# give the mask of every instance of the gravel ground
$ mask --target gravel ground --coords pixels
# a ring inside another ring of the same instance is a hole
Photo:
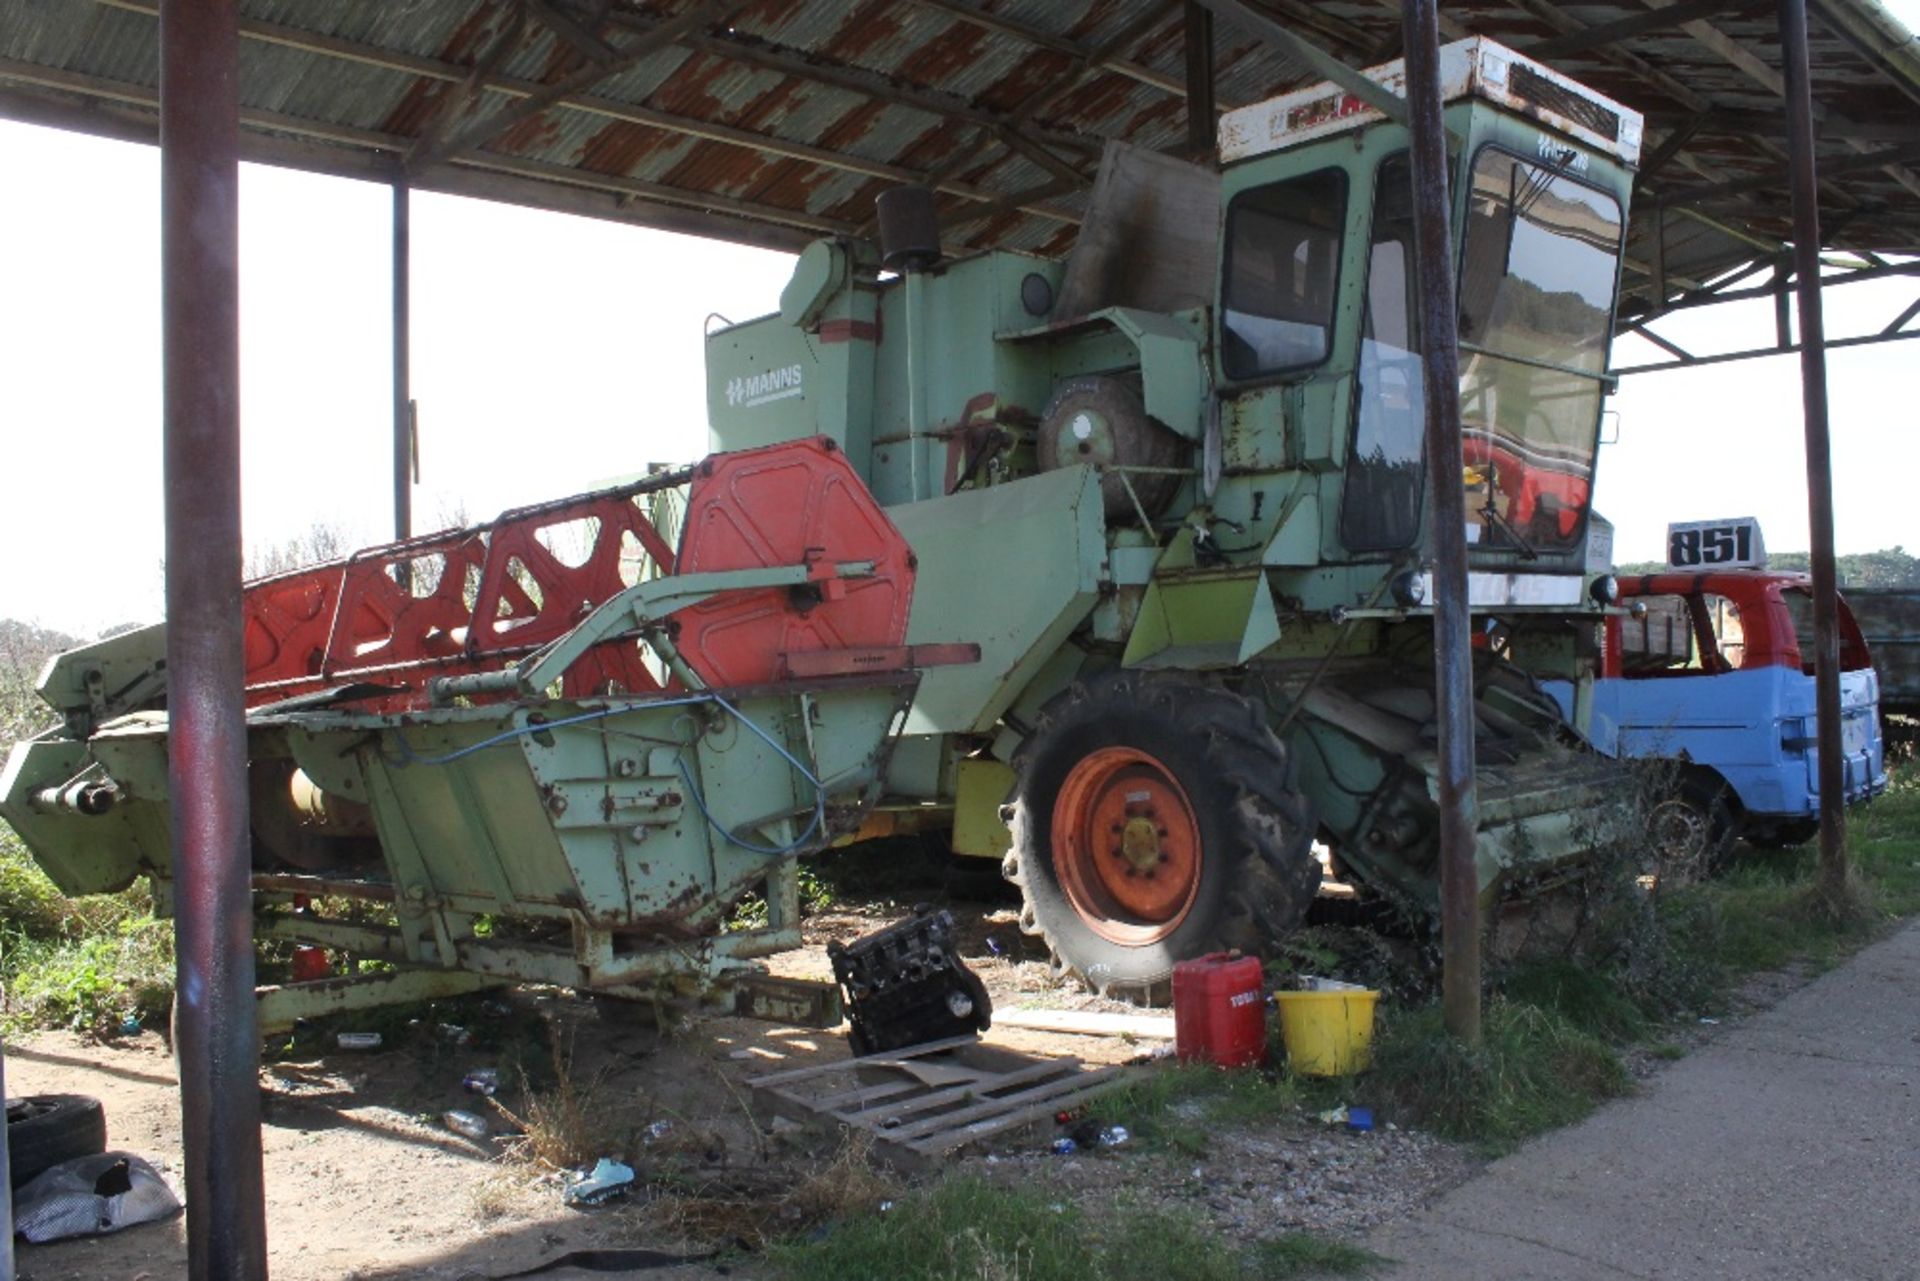
[[[1023,1150],[971,1158],[964,1167],[1009,1184],[1048,1182],[1060,1196],[1095,1212],[1132,1202],[1192,1212],[1221,1234],[1244,1240],[1262,1239],[1300,1230],[1352,1237],[1410,1211],[1469,1177],[1483,1164],[1469,1149],[1422,1134],[1392,1128],[1357,1135],[1303,1119],[1221,1130],[1212,1135],[1212,1149],[1199,1157],[1129,1146],[1062,1158],[1035,1144]]]

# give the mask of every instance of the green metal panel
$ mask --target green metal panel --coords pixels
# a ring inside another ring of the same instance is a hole
[[[1015,776],[1008,765],[989,757],[966,758],[959,762],[951,849],[958,854],[999,859],[1011,849],[1012,833],[998,813],[1012,791]]]
[[[946,498],[890,509],[889,514],[918,556],[918,574],[908,640],[911,644],[970,642],[981,646],[981,661],[926,670],[905,731],[910,734],[986,732],[1039,669],[1086,618],[1099,594],[1106,549],[1099,478],[1090,467],[1071,467]]]
[[[878,305],[882,340],[877,350],[873,382],[871,488],[886,507],[945,495],[951,484],[950,441],[940,433],[967,420],[970,406],[985,399],[995,416],[1032,417],[1044,410],[1054,382],[1043,350],[995,340],[996,333],[1021,329],[1036,322],[1020,305],[1020,281],[1035,272],[1057,284],[1060,265],[1016,253],[993,253],[944,263],[924,275],[922,330],[931,353],[924,393],[929,434],[909,441],[910,390],[907,379],[907,291],[898,280],[881,285]]]
[[[1137,347],[1144,405],[1148,414],[1189,440],[1198,440],[1204,433],[1207,381],[1201,354],[1205,332],[1197,327],[1198,315],[1189,315],[1187,324],[1179,318],[1126,308],[1113,308],[1094,313],[1092,318],[1108,320]]]
[[[83,729],[143,706],[164,688],[166,634],[164,624],[155,624],[74,648],[49,661],[37,686],[41,699],[69,718],[70,725]]]
[[[516,977],[600,985],[735,962],[756,950],[793,944],[793,852],[822,846],[837,832],[854,828],[878,794],[895,726],[904,716],[915,678],[904,675],[816,681],[734,694],[548,701],[376,716],[333,710],[256,714],[249,723],[249,757],[257,764],[290,759],[331,795],[369,804],[385,868],[362,868],[360,884],[389,885],[400,928],[360,942],[396,960]],[[0,780],[0,809],[64,890],[77,893],[121,888],[143,869],[164,878],[170,869],[166,806],[166,718],[151,712],[118,720],[86,742],[54,737],[18,746]],[[559,966],[472,939],[472,918],[481,913],[567,922],[578,954]],[[680,939],[718,926],[722,912],[747,889],[763,887],[776,904],[775,929],[717,944],[679,961]],[[89,770],[119,786],[118,800],[104,814],[88,816],[38,798]],[[614,941],[614,931],[661,931],[676,944],[666,950]]]
[[[1125,665],[1203,670],[1243,665],[1280,639],[1280,625],[1264,571],[1257,566],[1247,569],[1193,570],[1155,581],[1148,588],[1122,661]]]
[[[827,435],[841,445],[858,474],[870,483],[875,353],[882,337],[874,288],[853,279],[871,271],[847,246],[819,241],[800,256],[778,313],[711,332],[706,341],[707,402],[711,449],[716,452],[743,449],[816,435]]]
[[[36,861],[64,894],[76,895],[124,890],[139,874],[143,853],[141,835],[153,821],[141,822],[141,809],[153,808],[153,802],[123,800],[105,814],[93,815],[36,804],[35,795],[45,789],[61,787],[84,772],[91,761],[86,743],[63,738],[44,738],[15,744],[0,775],[0,814],[35,854]],[[161,807],[158,820],[164,831],[165,813]]]

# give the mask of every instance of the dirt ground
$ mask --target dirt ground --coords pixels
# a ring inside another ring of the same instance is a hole
[[[575,1251],[631,1246],[694,1254],[807,1227],[804,1189],[836,1155],[829,1135],[763,1131],[746,1111],[747,1079],[777,1069],[846,1057],[844,1034],[784,1028],[727,1016],[658,1016],[652,1008],[541,989],[518,989],[382,1025],[385,1042],[378,1052],[341,1051],[330,1041],[271,1058],[261,1073],[271,1274],[280,1281],[506,1277]],[[1469,1153],[1423,1135],[1389,1129],[1353,1136],[1303,1117],[1220,1132],[1200,1157],[1127,1146],[1064,1158],[1049,1151],[1053,1126],[999,1138],[950,1165],[1000,1181],[1043,1180],[1054,1195],[1098,1209],[1135,1195],[1190,1209],[1223,1231],[1248,1240],[1302,1227],[1353,1235],[1421,1205],[1478,1168]],[[177,1084],[170,1050],[156,1033],[98,1041],[47,1033],[6,1047],[10,1093],[80,1092],[103,1099],[112,1147],[147,1156],[180,1186]],[[513,1153],[510,1139],[468,1140],[446,1130],[440,1114],[456,1107],[484,1113],[505,1132],[514,1122],[461,1088],[472,1068],[503,1067],[510,1083],[499,1098],[520,1114],[519,1073],[541,1091],[555,1085],[550,1045],[559,1044],[593,1132],[586,1142],[632,1157],[649,1187],[621,1201],[585,1211],[563,1206],[561,1169]],[[1003,1013],[1021,1006],[1126,1011],[1132,1008],[1052,983],[1038,948],[1020,936],[1010,904],[952,901],[963,949]],[[160,1281],[185,1274],[183,1219],[105,1237],[20,1249],[19,1274],[29,1281]],[[905,912],[904,904],[874,903],[810,918],[806,949],[779,959],[779,972],[827,978],[826,940],[861,935]],[[1034,1056],[1076,1056],[1091,1064],[1141,1060],[1152,1042],[995,1028],[987,1043]],[[862,1176],[835,1186],[844,1213],[877,1213],[900,1181]],[[729,1254],[719,1266],[731,1277],[757,1274],[752,1255]],[[720,1275],[708,1265],[651,1273],[662,1276]],[[456,1018],[465,1035],[439,1025]]]

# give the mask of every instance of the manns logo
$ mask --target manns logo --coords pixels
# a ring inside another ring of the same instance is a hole
[[[801,365],[796,364],[745,377],[736,376],[729,381],[725,393],[729,407],[753,407],[803,394],[803,370]]]

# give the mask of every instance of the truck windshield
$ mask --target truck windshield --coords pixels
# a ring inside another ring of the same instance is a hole
[[[1575,545],[1589,500],[1622,228],[1621,209],[1614,198],[1572,178],[1489,147],[1480,152],[1473,167],[1460,285],[1461,410],[1470,544],[1479,549],[1562,552]]]

